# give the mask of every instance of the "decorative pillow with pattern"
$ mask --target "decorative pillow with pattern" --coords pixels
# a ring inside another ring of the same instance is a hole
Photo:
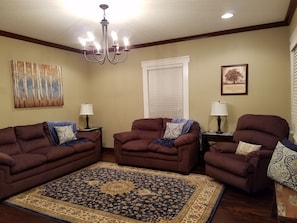
[[[60,146],[62,144],[69,141],[75,140],[77,139],[74,133],[73,132],[72,126],[70,125],[68,126],[54,126],[54,128],[57,134],[59,141]]]
[[[282,184],[291,188],[296,191],[297,191],[297,152],[292,150],[288,148],[280,142],[278,142],[276,146],[269,164],[267,171],[267,176],[281,184]]]
[[[167,122],[166,124],[166,128],[163,138],[170,139],[175,139],[179,137],[177,136],[180,136],[182,132],[184,125],[184,123],[175,123]]]
[[[241,141],[240,140],[235,153],[241,155],[246,155],[251,152],[259,150],[261,147],[261,145],[252,144]]]

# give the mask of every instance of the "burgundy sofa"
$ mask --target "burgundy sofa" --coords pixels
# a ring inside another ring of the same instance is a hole
[[[267,177],[267,169],[275,147],[278,141],[288,137],[289,131],[289,126],[286,120],[278,116],[272,115],[265,115],[247,114],[240,117],[238,120],[236,129],[233,135],[233,142],[216,142],[210,147],[210,151],[206,152],[204,157],[206,174],[224,183],[231,185],[249,193],[257,192],[266,188],[272,185],[273,181]],[[240,141],[252,144],[261,145],[260,150],[249,152],[245,155],[235,153]]]
[[[188,133],[182,135],[175,139],[173,147],[170,147],[154,143],[155,140],[162,138],[166,129],[166,123],[171,121],[171,119],[165,118],[150,118],[146,119],[141,119],[135,120],[132,124],[131,131],[114,134],[114,150],[117,163],[121,165],[129,165],[148,168],[172,171],[179,172],[183,174],[188,174],[193,167],[197,164],[200,148],[199,138],[200,134],[200,125],[196,122],[193,123]]]
[[[46,122],[29,125],[10,127],[0,129],[0,200],[4,199],[12,195],[20,192],[66,174],[73,171],[100,160],[100,153],[101,149],[100,136],[100,132],[78,132],[76,136],[78,138],[77,142],[67,146],[56,146],[49,132],[48,124]]]

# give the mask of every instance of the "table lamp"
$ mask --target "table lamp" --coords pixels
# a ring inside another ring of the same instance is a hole
[[[213,116],[217,116],[218,127],[218,131],[215,133],[220,134],[224,133],[221,130],[221,116],[228,116],[227,106],[225,102],[215,101],[217,102],[212,102],[211,107],[211,111],[210,115]]]
[[[80,115],[86,115],[86,129],[90,129],[89,124],[89,117],[87,116],[92,115],[94,114],[93,109],[93,104],[81,104]]]

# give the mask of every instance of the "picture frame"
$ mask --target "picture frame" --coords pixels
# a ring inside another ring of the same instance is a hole
[[[14,98],[14,107],[17,108],[47,107],[50,106],[63,106],[64,104],[63,94],[62,71],[62,67],[57,65],[39,64],[40,63],[13,60],[11,61],[12,71],[13,84]]]
[[[221,95],[247,95],[248,93],[248,64],[237,64],[235,65],[227,65],[221,66]]]

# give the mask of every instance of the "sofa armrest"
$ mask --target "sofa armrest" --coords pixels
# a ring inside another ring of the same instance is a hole
[[[100,133],[98,131],[94,131],[90,132],[80,131],[82,132],[78,132],[76,135],[76,136],[78,139],[85,138],[86,138],[93,142],[97,142],[100,136]]]
[[[261,150],[251,152],[246,155],[246,161],[248,161],[253,158],[266,159],[270,159],[272,157],[273,151],[271,150],[262,149],[264,150],[259,149]]]
[[[0,164],[8,165],[9,166],[13,166],[15,165],[15,161],[14,160],[10,155],[0,152]]]
[[[229,153],[235,153],[236,151],[236,149],[238,145],[238,143],[230,142],[215,142],[215,143],[211,145],[210,150],[212,152]]]
[[[123,143],[133,140],[139,139],[139,137],[137,133],[132,131],[133,132],[125,132],[117,133],[113,135],[114,139],[122,143]]]
[[[192,142],[198,141],[198,136],[196,134],[190,133],[186,133],[188,134],[184,134],[178,137],[178,138],[174,140],[174,146],[177,147],[184,145],[194,143]]]

